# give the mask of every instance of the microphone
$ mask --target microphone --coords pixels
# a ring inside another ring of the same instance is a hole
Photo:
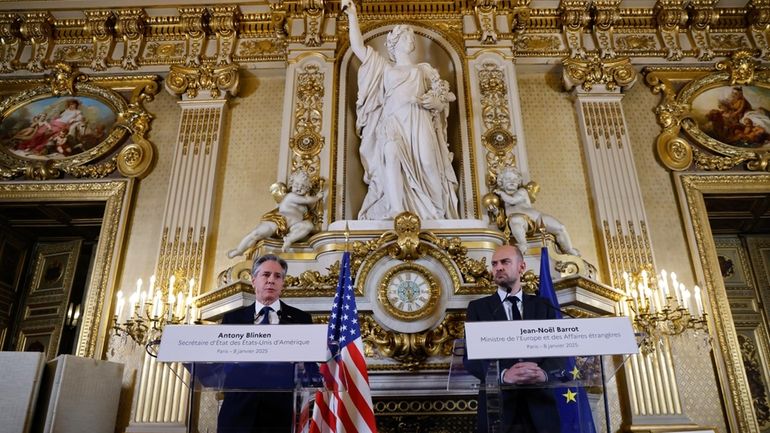
[[[538,296],[538,300],[539,298],[543,304],[549,308],[571,318],[575,319],[576,317],[560,308],[558,308],[551,304],[551,303],[548,299]]]

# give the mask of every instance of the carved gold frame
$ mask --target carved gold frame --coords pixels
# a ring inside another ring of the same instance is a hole
[[[711,310],[710,334],[716,337],[714,343],[716,349],[714,353],[716,368],[723,398],[727,406],[726,412],[731,431],[750,432],[758,432],[759,428],[739,347],[738,335],[732,316],[725,286],[720,274],[715,242],[709,224],[704,198],[705,194],[724,194],[765,193],[770,192],[770,174],[702,173],[675,173],[676,186],[678,191],[692,258],[698,279],[704,283]]]
[[[694,118],[693,103],[700,95],[712,89],[734,86],[753,86],[770,89],[770,71],[753,57],[754,53],[748,50],[738,50],[730,58],[716,63],[713,69],[697,68],[693,69],[681,68],[652,67],[644,69],[645,79],[653,92],[662,94],[662,100],[654,110],[662,130],[657,139],[657,154],[663,164],[671,170],[682,171],[694,166],[702,170],[728,170],[744,165],[746,169],[753,171],[766,171],[770,162],[770,148],[743,148],[719,141],[702,131]],[[675,81],[688,80],[681,88],[677,88]]]
[[[0,182],[0,204],[8,202],[80,202],[89,201],[104,202],[105,208],[99,240],[94,253],[94,261],[90,279],[85,290],[85,298],[81,326],[77,340],[75,355],[100,359],[104,351],[111,317],[110,312],[118,266],[120,262],[123,240],[127,224],[128,207],[132,198],[134,180],[130,179],[110,180],[59,182]]]
[[[378,299],[380,303],[390,315],[399,319],[406,321],[415,321],[429,316],[434,313],[441,295],[441,291],[438,283],[432,272],[423,266],[412,262],[407,262],[395,266],[386,272],[379,285],[378,292]],[[427,303],[423,307],[411,312],[407,312],[400,310],[392,305],[387,295],[388,287],[393,278],[402,272],[410,271],[418,273],[425,279],[429,286],[430,297]]]
[[[159,90],[159,77],[153,75],[106,77],[87,76],[67,64],[61,63],[54,66],[51,75],[45,77],[13,80],[0,80],[3,85],[0,103],[0,121],[17,110],[33,102],[54,97],[87,97],[101,102],[115,114],[116,120],[102,141],[94,147],[78,154],[60,159],[28,159],[0,149],[0,178],[13,179],[23,176],[29,179],[42,180],[58,178],[64,173],[76,178],[102,178],[117,170],[125,177],[145,177],[152,167],[156,148],[147,138],[153,116],[144,107],[145,102],[152,101]],[[119,91],[132,91],[128,101]]]

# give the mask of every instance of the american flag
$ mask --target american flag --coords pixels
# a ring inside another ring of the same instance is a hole
[[[346,251],[343,255],[338,284],[330,315],[328,335],[329,343],[329,360],[320,367],[327,390],[316,392],[314,411],[309,428],[309,433],[376,433],[376,426],[356,304],[352,283],[350,265],[350,253]]]

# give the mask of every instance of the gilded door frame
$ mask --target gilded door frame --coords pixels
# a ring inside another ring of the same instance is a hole
[[[722,394],[726,405],[727,420],[731,431],[748,432],[760,432],[751,397],[748,381],[741,356],[736,328],[733,322],[725,286],[720,274],[715,242],[711,231],[704,199],[704,194],[730,194],[770,192],[770,174],[762,173],[710,172],[690,173],[674,173],[674,175],[683,220],[697,279],[704,283],[712,313],[709,319],[710,334],[715,337],[714,344],[714,357]]]
[[[100,359],[104,353],[111,321],[112,303],[126,229],[134,183],[134,179],[108,179],[104,180],[45,182],[0,182],[0,204],[7,202],[48,202],[52,201],[67,202],[104,201],[105,209],[90,280],[86,289],[86,297],[80,331],[77,338],[75,355]]]

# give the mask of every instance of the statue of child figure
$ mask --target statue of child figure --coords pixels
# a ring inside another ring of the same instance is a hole
[[[532,206],[533,197],[527,187],[523,184],[523,180],[519,171],[511,166],[506,166],[500,172],[497,178],[497,187],[494,191],[504,203],[504,208],[511,234],[520,250],[524,252],[528,250],[527,233],[533,233],[537,228],[537,223],[541,220],[546,231],[554,235],[558,245],[563,253],[579,256],[579,252],[574,248],[564,225],[554,217],[539,211]],[[492,208],[494,214],[500,211],[496,208]]]
[[[312,211],[313,205],[324,198],[323,187],[314,195],[310,195],[312,184],[311,178],[305,170],[298,170],[291,175],[290,180],[291,190],[286,194],[286,186],[280,182],[273,185],[271,191],[279,204],[277,208],[263,215],[260,223],[241,240],[237,248],[228,251],[227,255],[230,259],[243,254],[254,245],[259,241],[274,236],[283,239],[282,251],[286,251],[293,243],[307,237],[313,230],[315,217]]]

